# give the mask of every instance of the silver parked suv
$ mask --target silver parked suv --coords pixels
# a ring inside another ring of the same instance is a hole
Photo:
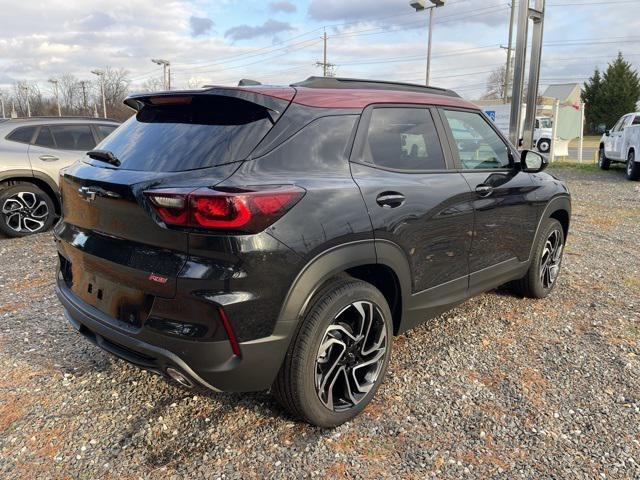
[[[58,192],[58,182],[59,170],[69,165],[93,148],[116,128],[119,124],[113,120],[93,118],[71,117],[32,117],[18,119],[0,120],[0,232],[13,237],[23,236],[44,231],[49,228],[60,213],[60,204]]]

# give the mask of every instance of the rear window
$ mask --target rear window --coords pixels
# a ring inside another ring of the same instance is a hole
[[[99,145],[100,149],[111,151],[121,162],[120,169],[170,172],[191,170],[208,167],[245,159],[272,126],[271,116],[265,107],[238,98],[210,95],[192,96],[188,104],[146,105]]]

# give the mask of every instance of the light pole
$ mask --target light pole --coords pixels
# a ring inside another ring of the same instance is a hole
[[[21,85],[20,87],[25,93],[26,102],[27,110],[27,116],[30,117],[31,117],[30,103],[29,100],[29,89],[28,85]]]
[[[104,73],[106,73],[102,70],[95,69],[90,72],[96,75],[100,78],[100,81],[101,89],[103,108],[103,114],[104,118],[107,118],[106,101],[105,97],[104,80]]]
[[[428,42],[427,56],[426,69],[426,79],[425,83],[427,87],[430,83],[431,52],[432,34],[432,30],[434,9],[438,7],[444,6],[446,0],[429,0],[433,5],[429,7],[425,7],[425,0],[410,0],[409,4],[418,12],[428,9],[429,11]]]
[[[49,79],[48,82],[53,84],[54,86],[54,90],[56,99],[58,114],[59,117],[61,117],[61,110],[59,98],[58,85],[58,80],[56,79]]]
[[[6,118],[5,113],[5,106],[4,101],[3,94],[4,93],[0,92],[0,102],[2,114],[2,118],[4,119]]]
[[[166,91],[171,89],[171,80],[170,63],[168,60],[160,59],[151,59],[152,62],[163,67],[163,87]]]

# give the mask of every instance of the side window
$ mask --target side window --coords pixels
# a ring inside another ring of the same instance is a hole
[[[95,147],[95,143],[91,128],[87,125],[51,125],[50,128],[58,148],[68,150],[76,150],[85,151],[90,150]]]
[[[6,138],[9,140],[24,143],[30,143],[35,133],[37,127],[33,126],[26,127],[20,127],[11,132]]]
[[[49,127],[44,126],[41,127],[35,142],[36,145],[44,147],[55,148],[55,143]]]
[[[100,141],[101,140],[105,138],[110,134],[117,128],[116,126],[108,125],[98,125],[96,126],[97,128]]]
[[[429,170],[446,168],[443,154],[432,116],[429,110],[425,108],[375,108],[372,112],[364,153],[364,161],[380,167],[407,170]]]
[[[461,164],[464,169],[483,169],[510,168],[511,162],[508,147],[482,116],[477,113],[452,110],[444,110],[445,116],[450,127]]]
[[[621,117],[612,129],[613,132],[617,132],[621,130],[623,125],[626,118],[624,115],[623,117]]]
[[[632,125],[640,125],[640,115],[636,115],[635,117],[634,115],[634,121],[633,119]]]

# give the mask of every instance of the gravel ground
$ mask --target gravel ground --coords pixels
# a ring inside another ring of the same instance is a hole
[[[396,339],[389,374],[376,399],[358,419],[333,430],[317,429],[290,419],[266,393],[233,395],[184,390],[101,352],[76,334],[67,324],[53,292],[55,253],[50,233],[19,240],[0,239],[0,392],[0,478],[365,478],[640,478],[640,211],[640,184],[625,180],[621,168],[607,172],[563,167],[552,170],[568,181],[574,197],[574,215],[562,273],[556,291],[542,302],[518,298],[505,291],[491,292],[471,300],[447,314]]]

